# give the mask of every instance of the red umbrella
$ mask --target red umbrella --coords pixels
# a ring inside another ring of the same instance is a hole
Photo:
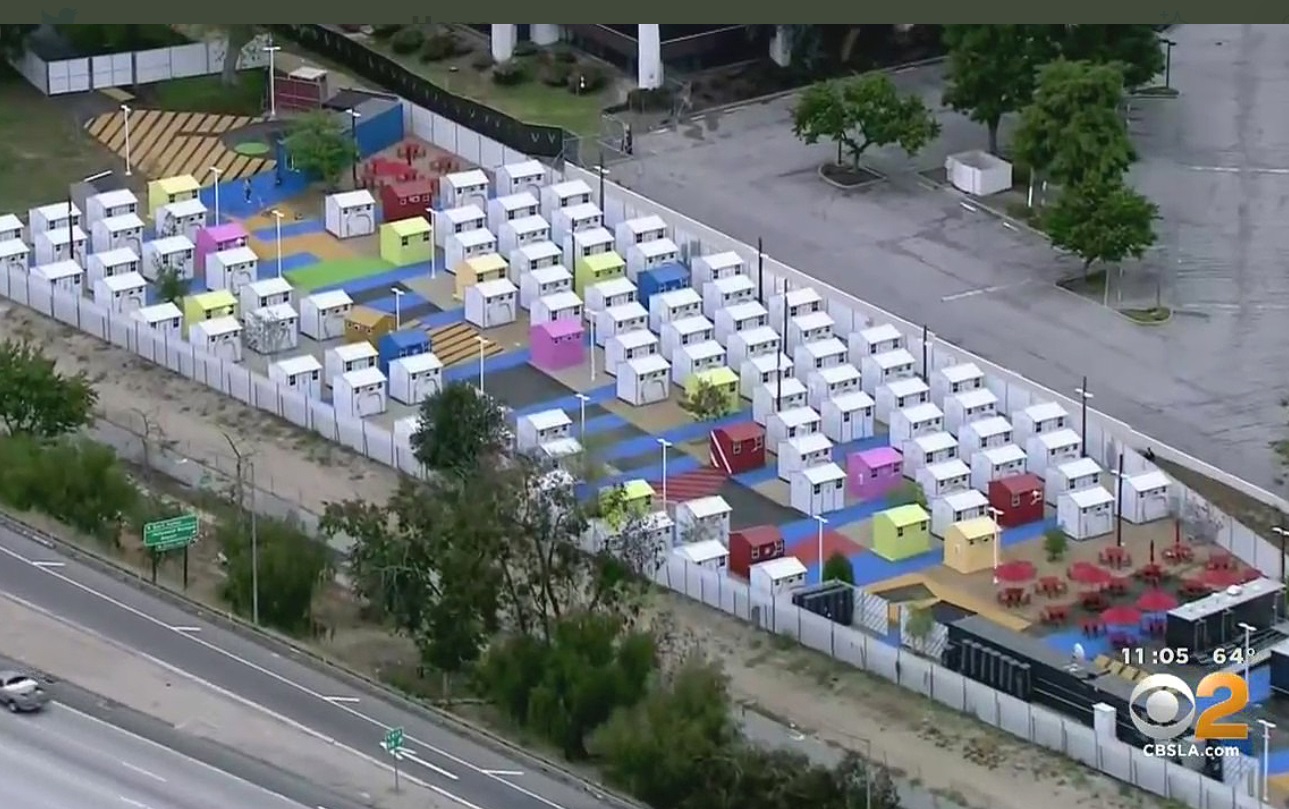
[[[1144,612],[1165,612],[1174,608],[1178,605],[1178,599],[1170,593],[1157,589],[1152,589],[1142,594],[1136,601],[1136,607]]]
[[[1113,578],[1113,574],[1106,570],[1088,562],[1076,562],[1069,568],[1069,578],[1082,585],[1089,586],[1106,586]]]
[[[1024,560],[1013,560],[999,565],[995,570],[995,575],[999,582],[1009,584],[1019,584],[1033,579],[1036,574],[1036,568],[1032,563]]]
[[[1135,627],[1141,623],[1142,615],[1138,609],[1127,606],[1113,606],[1101,613],[1101,620],[1106,626]]]
[[[1243,583],[1244,575],[1242,571],[1226,569],[1206,570],[1199,577],[1204,584],[1215,590],[1221,590]]]

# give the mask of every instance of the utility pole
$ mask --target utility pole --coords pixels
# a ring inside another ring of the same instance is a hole
[[[251,488],[255,487],[253,462],[241,452],[236,443],[228,433],[223,434],[235,458],[236,488],[236,496],[239,514],[239,527],[247,515],[245,489],[247,470],[249,470]],[[249,510],[250,530],[252,590],[252,621],[257,627],[260,623],[259,600],[259,559],[257,514],[253,502]]]

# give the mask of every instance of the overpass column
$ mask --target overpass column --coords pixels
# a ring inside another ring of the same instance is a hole
[[[661,52],[660,29],[658,24],[638,24],[638,84],[641,89],[659,89],[663,83],[663,67],[661,61]]]
[[[561,24],[530,24],[530,37],[533,43],[540,46],[546,46],[554,44],[561,40]]]
[[[776,25],[774,34],[769,42],[769,55],[772,61],[781,67],[787,67],[791,65],[792,46],[790,30],[784,25]]]
[[[494,60],[498,62],[509,60],[513,55],[517,37],[517,24],[491,24],[491,53]]]

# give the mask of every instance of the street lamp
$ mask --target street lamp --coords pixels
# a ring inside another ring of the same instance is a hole
[[[1165,88],[1171,88],[1171,52],[1173,48],[1177,46],[1177,42],[1168,38],[1160,38],[1160,42],[1165,48]]]
[[[993,549],[993,585],[999,584],[998,573],[998,569],[1000,565],[1000,557],[1001,531],[999,519],[1004,513],[1003,510],[990,506],[988,512],[994,524]]]
[[[595,355],[596,341],[596,320],[593,316],[589,321],[589,345],[588,349],[589,371],[589,375],[590,381],[594,382],[596,378],[597,366]]]
[[[354,152],[351,162],[351,180],[354,188],[358,188],[357,167],[359,155],[357,132],[356,131],[357,121],[362,117],[360,112],[351,107],[347,111],[351,121],[351,131],[352,145]]]
[[[258,519],[254,501],[256,490],[254,461],[245,456],[229,434],[223,434],[233,453],[236,465],[239,519],[248,511],[245,504],[244,471],[248,475],[252,501],[249,511],[250,523],[252,591],[252,620],[254,625],[258,626],[260,622],[259,597],[259,562]]]
[[[1122,532],[1123,523],[1122,512],[1123,490],[1125,476],[1124,465],[1125,458],[1122,449],[1118,456],[1117,469],[1110,470],[1110,474],[1116,478],[1115,505],[1114,511],[1116,546],[1121,548],[1123,543]]]
[[[667,487],[668,483],[667,476],[668,452],[669,448],[674,445],[670,441],[664,438],[657,438],[656,440],[660,447],[662,464],[661,467],[661,481],[663,506],[665,511],[667,504]]]
[[[432,281],[436,279],[436,261],[432,256],[430,264],[430,278]],[[430,223],[433,227],[435,224],[434,209],[428,206],[425,210]]]
[[[276,260],[276,274],[278,278],[282,277],[283,271],[282,262],[283,258],[282,249],[282,222],[284,215],[279,209],[273,209],[271,213],[275,220]]]
[[[586,410],[590,397],[582,393],[576,393],[575,396],[579,402],[579,440],[584,443],[585,439],[586,425]]]
[[[1081,451],[1083,457],[1089,457],[1087,447],[1087,417],[1088,401],[1094,398],[1094,395],[1088,391],[1088,381],[1086,376],[1084,376],[1080,387],[1076,388],[1075,392],[1079,395],[1081,403],[1081,414],[1080,418],[1081,434]]]
[[[1268,803],[1269,789],[1269,760],[1270,738],[1271,731],[1276,727],[1275,723],[1259,718],[1255,720],[1263,727],[1263,739],[1262,784],[1261,803]]]
[[[598,198],[600,206],[603,212],[605,204],[605,193],[606,177],[611,171],[605,166],[604,153],[602,149],[599,152],[599,161],[593,168],[598,176]]]
[[[1252,654],[1251,639],[1252,634],[1256,631],[1256,628],[1246,622],[1242,622],[1237,625],[1244,632],[1243,656],[1242,654],[1244,669],[1243,675],[1246,682],[1248,681]]]
[[[824,580],[824,544],[825,528],[829,521],[821,515],[812,515],[817,524],[817,552],[818,574],[818,583],[822,584]]]
[[[390,290],[394,297],[395,332],[401,330],[401,299],[404,294],[404,290],[397,287],[391,287]]]
[[[1286,540],[1289,539],[1289,530],[1279,526],[1276,526],[1271,529],[1279,538],[1280,542],[1280,577],[1282,582],[1286,581]]]
[[[262,50],[267,53],[269,58],[268,75],[269,79],[270,113],[270,119],[276,119],[277,115],[276,105],[275,82],[275,56],[277,52],[281,50],[281,47],[270,44],[263,47]]]
[[[125,176],[132,176],[131,148],[130,127],[130,118],[132,110],[127,104],[121,104],[120,109],[123,118],[124,128],[124,142]]]
[[[214,175],[213,191],[214,217],[212,225],[216,225],[220,224],[220,212],[219,191],[223,170],[215,166],[208,167],[208,173]]]
[[[931,344],[935,337],[934,333],[930,331],[928,326],[923,325],[922,330],[921,346],[923,379],[929,386],[930,382],[930,352]]]
[[[488,339],[480,335],[476,336],[479,346],[479,390],[481,394],[484,392],[484,378],[485,370],[486,348],[489,343]]]

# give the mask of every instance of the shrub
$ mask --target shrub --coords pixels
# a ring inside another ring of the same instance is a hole
[[[597,92],[605,87],[608,81],[607,73],[598,65],[588,64],[572,65],[568,79],[568,87],[571,92],[578,93],[592,93]]]
[[[567,87],[572,68],[568,63],[560,62],[552,62],[542,66],[539,71],[539,80],[544,84],[553,87]]]
[[[474,54],[470,62],[472,67],[481,72],[489,69],[493,67],[494,63],[491,53],[487,50],[482,50]]]
[[[520,40],[514,45],[513,54],[516,57],[529,57],[538,54],[538,47],[530,40]]]
[[[496,64],[493,69],[492,76],[494,83],[503,86],[514,86],[525,82],[529,77],[524,65],[512,59]]]
[[[628,92],[628,105],[630,109],[642,112],[668,112],[672,110],[674,103],[674,95],[671,90],[664,88],[651,89],[637,88]]]
[[[420,29],[413,27],[407,27],[399,31],[390,38],[390,47],[395,53],[405,55],[413,53],[420,49],[425,44],[425,36]]]
[[[576,63],[577,59],[576,52],[566,43],[560,42],[552,46],[549,50],[553,61],[559,62],[571,65]]]
[[[260,517],[256,526],[256,547],[252,547],[248,519],[229,519],[218,524],[216,538],[227,560],[227,576],[222,587],[222,594],[232,609],[241,615],[251,615],[254,607],[254,584],[258,578],[260,619],[263,623],[294,634],[302,634],[310,628],[314,597],[332,574],[332,561],[328,547],[306,535],[298,524],[289,520],[268,519]],[[253,553],[258,553],[258,559],[252,560]]]
[[[405,26],[401,24],[380,24],[372,26],[372,36],[378,39],[389,39],[402,30]]]
[[[122,469],[113,450],[109,447],[78,438],[66,438],[50,443],[43,443],[24,436],[10,436],[0,439],[0,500],[20,510],[39,511],[115,547],[123,523],[138,502],[138,493]]]
[[[422,60],[428,62],[437,62],[454,56],[459,52],[460,44],[455,34],[449,33],[439,33],[426,38],[420,54]]]

